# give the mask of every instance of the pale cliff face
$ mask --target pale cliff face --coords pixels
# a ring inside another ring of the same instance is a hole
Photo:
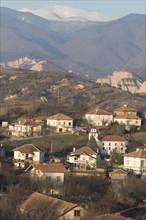
[[[112,75],[104,78],[98,78],[96,82],[98,83],[105,84],[105,83],[115,87],[118,88],[122,89],[123,91],[127,91],[133,93],[146,93],[146,88],[145,90],[146,84],[144,83],[139,79],[134,77],[133,74],[127,71],[114,71]]]
[[[25,69],[26,69],[34,71],[39,71],[37,72],[43,71],[47,71],[49,69],[59,68],[54,64],[50,62],[45,60],[41,60],[33,59],[27,57],[23,57],[17,60],[6,62],[0,63],[0,65],[4,68],[13,68],[20,69],[18,68]]]

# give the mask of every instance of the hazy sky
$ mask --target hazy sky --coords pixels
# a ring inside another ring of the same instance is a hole
[[[146,9],[145,11],[146,5],[146,0],[129,0],[131,1],[125,0],[112,0],[114,1],[108,0],[93,0],[95,1],[89,0],[72,0],[74,1],[66,0],[67,1],[59,0],[58,1],[52,0],[28,0],[24,1],[20,0],[12,1],[14,0],[0,0],[1,7],[2,6],[8,7],[14,9],[26,8],[33,9],[50,6],[55,5],[64,5],[78,8],[88,10],[101,12],[105,14],[114,16],[119,17],[125,16],[126,15],[132,13],[146,14]]]

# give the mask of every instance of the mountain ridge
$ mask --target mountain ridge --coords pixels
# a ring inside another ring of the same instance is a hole
[[[107,22],[63,22],[53,22],[32,14],[1,7],[1,62],[17,60],[23,57],[28,57],[32,59],[48,60],[58,66],[59,66],[67,71],[71,65],[73,67],[73,71],[86,75],[93,75],[95,79],[99,75],[107,75],[116,70],[134,68],[132,69],[138,68],[145,69],[145,52],[144,48],[145,42],[145,15],[132,14],[116,20]]]

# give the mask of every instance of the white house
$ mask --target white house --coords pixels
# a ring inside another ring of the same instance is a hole
[[[58,113],[58,114],[51,116],[47,118],[47,126],[53,127],[57,133],[62,132],[72,132],[73,128],[73,119],[70,117],[61,113]]]
[[[21,168],[25,168],[29,166],[30,164],[35,163],[42,163],[44,160],[44,152],[40,150],[40,149],[36,147],[32,144],[26,144],[22,146],[14,149],[13,152],[14,150],[14,165],[17,167]]]
[[[120,124],[124,124],[128,130],[130,127],[131,126],[135,126],[139,128],[141,127],[141,121],[142,121],[140,117],[137,116],[137,110],[128,106],[129,105],[124,105],[122,106],[117,108],[113,110],[114,112],[114,122],[118,122]]]
[[[130,171],[132,171],[136,174],[140,174],[144,176],[146,176],[146,148],[142,149],[137,148],[136,151],[134,151],[130,153],[124,155],[124,169],[126,169]]]
[[[83,147],[76,150],[74,147],[73,152],[71,152],[67,157],[67,161],[71,163],[75,166],[76,169],[84,170],[91,169],[95,169],[96,167],[97,157],[97,153],[92,150],[91,148],[87,147]]]
[[[10,132],[12,136],[20,137],[37,136],[42,134],[42,125],[36,122],[31,119],[23,119],[25,120],[20,120],[19,122],[9,126],[9,132]]]
[[[53,218],[60,220],[78,220],[83,219],[83,215],[84,215],[86,211],[81,207],[77,204],[72,204],[74,203],[69,202],[53,197],[43,194],[36,192],[35,192],[29,196],[28,199],[23,202],[20,206],[20,211],[23,215],[23,213],[27,213],[28,215],[32,213],[37,215],[37,211],[42,210],[42,213],[47,217],[51,220]]]
[[[51,183],[59,184],[63,184],[64,182],[64,178],[65,174],[67,171],[65,167],[61,163],[55,164],[55,163],[53,164],[31,164],[25,171],[25,172],[30,174],[32,177],[36,177],[44,179],[48,179]]]
[[[91,124],[95,126],[109,125],[112,121],[113,123],[113,114],[107,111],[105,111],[101,109],[98,109],[91,111],[85,114],[85,118],[89,124]]]
[[[100,154],[103,155],[109,155],[115,150],[120,153],[124,154],[126,149],[127,143],[126,139],[120,136],[116,135],[106,135],[97,139],[97,143],[100,149]]]

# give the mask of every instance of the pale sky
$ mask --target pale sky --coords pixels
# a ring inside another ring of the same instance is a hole
[[[35,9],[54,5],[62,5],[74,7],[91,11],[95,11],[103,13],[107,15],[118,17],[122,17],[129,14],[134,13],[142,14],[146,14],[146,0],[111,0],[93,0],[95,1],[89,0],[75,0],[69,1],[71,0],[65,0],[67,1],[61,0],[56,1],[54,0],[28,0],[24,1],[20,0],[15,1],[11,0],[0,0],[0,5],[3,6],[17,10],[23,8]]]

